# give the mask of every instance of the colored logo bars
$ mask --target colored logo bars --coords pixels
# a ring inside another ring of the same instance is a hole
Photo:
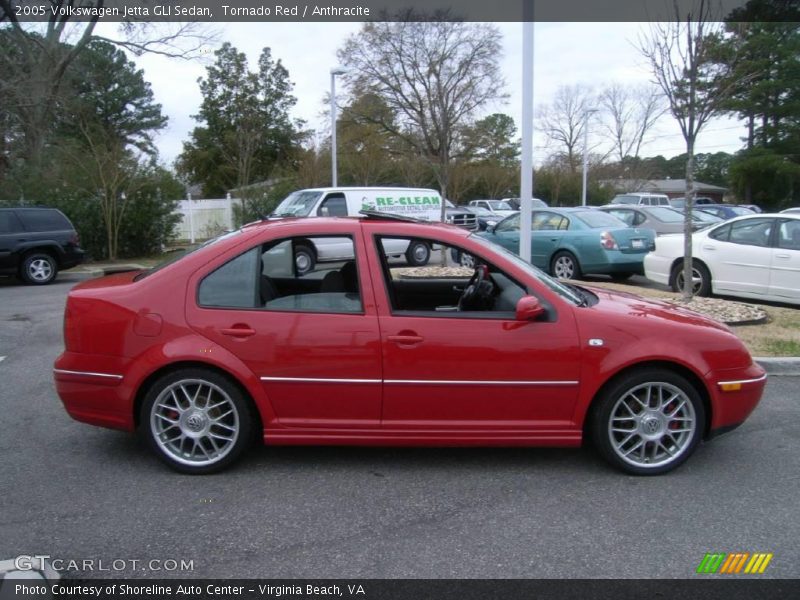
[[[769,564],[773,557],[773,553],[706,553],[703,559],[696,569],[696,573],[711,574],[760,574],[764,572]]]

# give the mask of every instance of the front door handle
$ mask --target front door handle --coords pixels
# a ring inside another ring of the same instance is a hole
[[[403,345],[415,345],[420,343],[424,341],[423,337],[416,335],[387,335],[387,340],[402,346]]]
[[[253,336],[256,332],[255,330],[244,324],[236,324],[230,328],[224,328],[219,331],[223,334],[230,337],[239,338],[244,338]]]
[[[775,254],[776,258],[787,259],[791,258],[790,257],[790,255],[786,254]]]

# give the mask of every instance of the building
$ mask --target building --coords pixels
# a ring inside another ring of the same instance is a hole
[[[684,197],[686,190],[686,179],[661,179],[651,180],[619,179],[617,180],[605,180],[600,183],[605,187],[611,187],[616,193],[643,192],[665,194],[670,198]],[[727,188],[695,181],[694,190],[696,195],[710,198],[718,203],[722,203]]]

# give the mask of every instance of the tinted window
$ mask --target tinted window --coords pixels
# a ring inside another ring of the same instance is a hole
[[[317,214],[322,216],[339,217],[347,216],[347,208],[344,195],[328,196],[323,202],[318,210]]]
[[[733,243],[748,245],[765,247],[769,245],[769,239],[773,223],[773,219],[749,219],[732,223],[728,242],[729,241]]]
[[[22,230],[22,226],[21,224],[13,212],[8,210],[4,211],[0,210],[0,234],[17,232]]]
[[[244,308],[255,308],[257,301],[257,288],[256,284],[257,264],[260,257],[260,248],[254,248],[223,265],[204,278],[200,285],[198,299],[200,305],[211,307]]]
[[[800,251],[800,220],[787,220],[782,222],[779,229],[778,244],[780,248]]]
[[[65,216],[58,211],[53,209],[18,209],[16,212],[22,221],[27,231],[60,231],[74,229]]]
[[[720,227],[709,233],[709,237],[716,240],[721,241],[728,241],[730,233],[730,225],[726,225],[721,227]]]

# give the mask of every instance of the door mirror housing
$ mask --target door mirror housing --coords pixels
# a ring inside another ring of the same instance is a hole
[[[537,319],[545,313],[545,308],[542,306],[537,298],[532,296],[524,296],[517,302],[516,309],[516,321],[532,321]]]

